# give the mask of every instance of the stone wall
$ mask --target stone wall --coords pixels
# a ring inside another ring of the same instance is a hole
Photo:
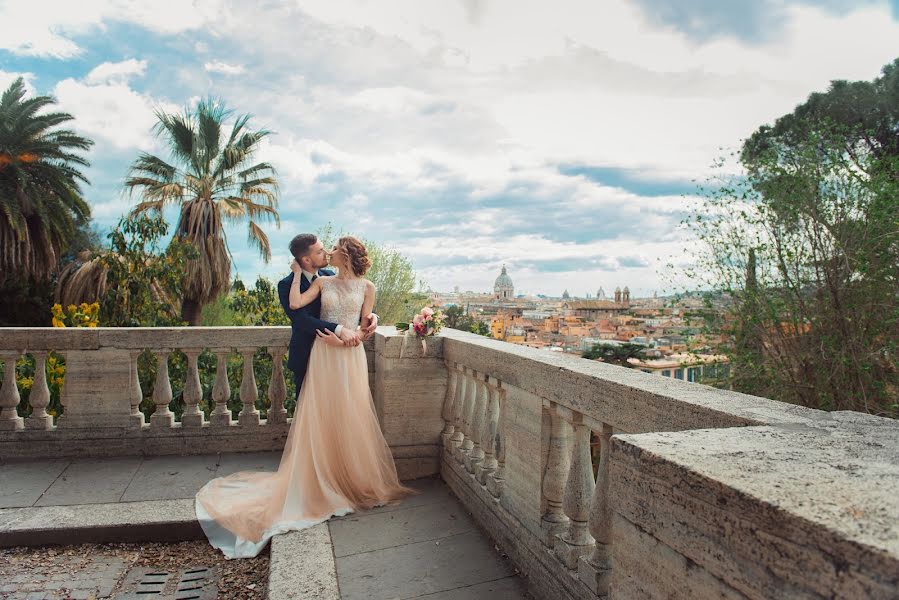
[[[478,480],[478,469],[468,470],[471,458],[448,438],[442,461],[442,475],[480,523],[529,578],[533,592],[540,598],[745,598],[899,598],[899,423],[858,413],[827,413],[608,365],[507,344],[457,332],[446,333],[444,359],[467,379],[497,378],[504,403],[495,443],[506,450],[500,493]],[[612,435],[603,446],[597,481],[577,464],[584,454],[574,433],[585,428]],[[476,426],[457,414],[450,421],[462,438],[490,442]]]
[[[382,427],[404,479],[440,473],[482,527],[528,578],[532,592],[538,598],[899,598],[899,423],[856,413],[826,413],[572,357],[516,346],[453,330],[427,342],[427,351],[385,326],[367,348],[374,402]],[[275,328],[161,330],[0,330],[0,359],[25,351],[59,350],[79,354],[81,377],[68,393],[66,411],[72,410],[73,426],[45,427],[46,421],[18,422],[8,408],[13,399],[6,383],[0,391],[0,458],[70,455],[167,454],[281,449],[289,423],[254,421],[248,395],[241,419],[181,424],[135,421],[131,390],[134,350],[215,347],[221,352],[285,347],[290,330]],[[595,480],[590,455],[590,431],[600,439],[600,459]]]

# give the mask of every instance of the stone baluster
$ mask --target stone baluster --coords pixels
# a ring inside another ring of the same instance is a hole
[[[129,352],[130,358],[130,373],[128,390],[129,401],[131,412],[129,418],[129,423],[131,427],[140,428],[145,424],[145,419],[143,414],[140,410],[140,405],[143,399],[143,394],[140,383],[139,375],[138,362],[139,358],[143,351],[138,349],[134,349]]]
[[[476,470],[476,477],[481,485],[487,485],[487,479],[496,470],[498,463],[496,456],[496,440],[498,428],[499,412],[499,391],[497,378],[489,377],[486,384],[487,402],[481,437],[481,447],[484,453],[484,458]]]
[[[464,439],[460,448],[459,460],[464,464],[465,455],[469,454],[474,446],[472,423],[473,423],[479,390],[477,370],[471,369],[469,376],[470,377],[467,389],[467,396],[464,407],[463,426]]]
[[[32,429],[50,430],[53,426],[52,417],[45,411],[49,404],[50,396],[46,373],[46,358],[48,353],[44,351],[34,351],[33,355],[35,360],[35,375],[29,399],[33,410],[31,415],[25,419],[25,428]]]
[[[272,357],[273,365],[271,381],[268,391],[268,397],[270,402],[270,406],[267,417],[267,422],[271,424],[282,423],[286,423],[287,417],[287,412],[284,405],[286,398],[286,385],[284,377],[283,358],[288,349],[284,347],[269,348],[269,353]]]
[[[173,396],[170,382],[168,364],[168,358],[171,351],[168,349],[160,349],[153,352],[157,358],[157,371],[154,386],[153,401],[156,406],[156,410],[151,416],[150,422],[152,427],[160,427],[165,428],[174,426],[174,415],[169,408]]]
[[[569,425],[557,412],[555,403],[544,401],[550,421],[550,437],[547,461],[542,484],[542,490],[546,507],[543,515],[541,524],[544,534],[544,543],[550,547],[554,547],[556,535],[564,531],[567,525],[567,518],[563,512],[562,506],[565,486],[569,470],[571,454],[569,448]]]
[[[244,426],[258,426],[260,423],[260,415],[258,410],[255,405],[258,394],[253,365],[254,361],[255,348],[240,348],[239,351],[243,358],[243,362],[242,377],[240,391],[240,397],[243,407],[239,414],[238,419],[239,425]]]
[[[455,455],[464,440],[464,435],[462,430],[463,426],[464,404],[467,392],[468,380],[466,376],[466,367],[457,364],[457,378],[456,392],[453,404],[453,410],[454,430],[449,439],[450,446],[448,450]]]
[[[590,428],[583,423],[582,414],[573,414],[570,421],[574,432],[571,453],[571,462],[564,495],[563,509],[569,520],[568,531],[560,535],[555,547],[557,555],[569,569],[577,569],[578,559],[592,550],[594,542],[588,530],[588,518],[595,485],[590,450]]]
[[[204,413],[199,409],[199,404],[202,398],[202,389],[198,369],[198,358],[202,352],[202,348],[190,348],[182,350],[188,361],[187,370],[183,392],[183,397],[185,404],[185,408],[181,420],[183,427],[201,427],[204,422]]]
[[[497,466],[495,471],[487,477],[487,487],[492,496],[498,500],[502,495],[504,489],[505,481],[506,441],[506,401],[505,390],[502,383],[498,381],[495,391],[499,405],[499,414],[497,420],[497,427],[495,439],[495,453],[497,461]]]
[[[579,562],[579,577],[595,594],[603,596],[608,594],[611,569],[612,513],[609,495],[609,453],[611,446],[612,427],[604,423],[594,423],[593,428],[600,436],[600,458],[597,470],[597,477],[588,522],[589,532],[596,541],[591,556],[581,558]]]
[[[486,376],[482,377],[478,377],[476,386],[475,401],[472,416],[471,427],[472,447],[465,460],[466,470],[471,474],[476,474],[477,469],[484,459],[485,452],[481,445],[481,441],[484,435],[484,424],[486,420],[486,416],[487,406],[489,402],[489,393],[486,381]]]
[[[0,358],[3,362],[5,367],[2,388],[0,388],[0,431],[11,431],[24,429],[24,421],[18,415],[16,410],[21,398],[16,384],[16,361],[25,351],[5,351],[0,354]]]
[[[450,439],[454,432],[454,408],[456,392],[458,371],[457,371],[455,363],[447,362],[448,376],[446,396],[444,402],[442,414],[445,424],[441,436],[445,450],[450,448]]]
[[[212,394],[212,398],[215,404],[214,410],[210,415],[209,422],[211,426],[220,427],[227,427],[231,425],[232,421],[231,413],[227,405],[231,392],[228,380],[227,367],[227,360],[231,351],[229,348],[217,348],[213,350],[217,358],[216,376],[213,387]]]

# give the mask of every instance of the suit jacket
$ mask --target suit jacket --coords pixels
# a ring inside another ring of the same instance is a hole
[[[289,293],[294,277],[292,272],[278,283],[278,292],[281,305],[291,322],[292,332],[289,348],[288,361],[287,366],[301,382],[304,378],[313,344],[316,338],[316,330],[328,330],[335,331],[338,324],[320,320],[321,304],[320,296],[304,307],[295,310],[290,308],[289,301]],[[300,291],[305,292],[310,286],[310,282],[300,273]],[[329,270],[323,269],[318,271],[319,276],[329,276],[335,274]]]

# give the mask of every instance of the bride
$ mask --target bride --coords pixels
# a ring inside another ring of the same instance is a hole
[[[197,494],[195,504],[197,517],[210,543],[230,558],[254,557],[261,551],[273,535],[307,528],[336,516],[393,502],[413,492],[400,484],[390,450],[380,430],[369,387],[366,355],[363,346],[347,346],[334,335],[319,337],[313,346],[307,373],[297,400],[295,412],[278,470],[273,473],[241,472],[211,480]],[[317,278],[306,292],[301,293],[297,286],[290,287],[290,304],[292,309],[307,305],[320,295],[322,304],[321,318],[355,330],[359,325],[361,315],[372,313],[376,286],[363,277],[371,264],[364,246],[357,238],[347,236],[340,239],[331,254],[331,264],[340,270],[337,276]],[[290,267],[298,275],[299,266],[295,261]]]

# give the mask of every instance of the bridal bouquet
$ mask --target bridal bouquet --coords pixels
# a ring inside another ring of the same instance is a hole
[[[444,324],[442,312],[425,306],[419,313],[415,315],[411,323],[396,323],[396,328],[400,331],[406,332],[400,354],[400,359],[403,356],[408,338],[414,336],[420,338],[423,353],[426,353],[426,338],[434,336],[440,332]]]

